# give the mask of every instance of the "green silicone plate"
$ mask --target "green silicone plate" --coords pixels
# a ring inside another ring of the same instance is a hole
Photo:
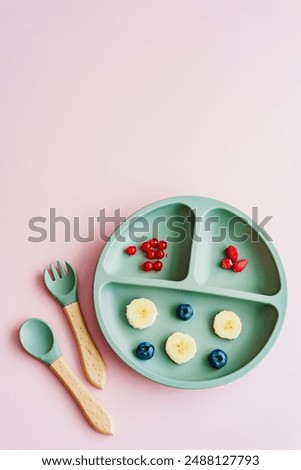
[[[238,378],[253,368],[268,352],[279,334],[285,315],[287,292],[285,276],[281,261],[274,247],[250,218],[238,210],[222,202],[208,198],[184,196],[159,201],[140,210],[123,222],[107,243],[100,257],[96,270],[94,284],[94,300],[98,322],[108,342],[119,357],[134,370],[152,380],[165,385],[188,389],[199,389],[222,385]],[[163,259],[164,266],[161,272],[145,272],[140,268],[145,260],[144,254],[139,248],[134,256],[128,256],[124,250],[130,245],[140,246],[141,242],[154,237],[168,241],[167,257]],[[179,330],[191,334],[196,340],[198,351],[194,358],[186,364],[178,365],[172,362],[165,352],[165,342],[169,335]],[[147,297],[156,304],[159,314],[155,322],[151,327],[141,330],[133,329],[126,320],[125,307],[133,298]],[[223,309],[235,311],[241,319],[243,326],[242,333],[237,339],[229,341],[215,335],[212,326],[214,315]],[[239,273],[222,269],[220,265],[226,247],[231,244],[237,247],[240,258],[249,258],[249,263],[244,271]],[[222,368],[217,370],[210,367],[207,357],[210,352],[218,347],[228,354],[228,363]],[[155,347],[155,355],[150,361],[140,361],[135,354],[135,350],[140,341],[150,341]],[[195,313],[190,321],[180,321],[176,315],[176,306],[183,303],[190,303]]]

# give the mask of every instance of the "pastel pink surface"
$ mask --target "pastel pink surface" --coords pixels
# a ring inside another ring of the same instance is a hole
[[[213,2],[209,1],[98,1],[28,2],[6,0],[0,5],[1,195],[1,291],[2,295],[1,332],[1,448],[10,449],[300,449],[301,389],[299,350],[301,321],[299,312],[300,256],[300,183],[301,35],[300,31],[301,3],[296,1]],[[28,220],[35,216],[49,217],[50,208],[56,208],[57,215],[80,218],[81,234],[86,235],[88,215],[95,218],[103,207],[111,216],[118,207],[125,217],[144,205],[165,197],[182,194],[201,195],[223,200],[251,215],[251,208],[258,205],[260,217],[273,214],[268,229],[283,260],[287,275],[290,294],[286,322],[276,345],[260,365],[238,381],[215,389],[191,391],[173,389],[156,384],[140,376],[123,364],[108,346],[97,325],[92,302],[93,272],[103,244],[95,227],[95,240],[88,243],[64,242],[62,230],[54,242],[29,243]],[[57,259],[68,259],[78,271],[80,299],[88,326],[107,363],[109,376],[105,392],[89,388],[106,403],[114,418],[116,431],[113,437],[100,436],[90,428],[61,385],[45,366],[26,355],[18,343],[18,328],[30,316],[40,316],[53,326],[64,356],[84,381],[73,339],[60,308],[44,289],[41,273],[48,264]]]

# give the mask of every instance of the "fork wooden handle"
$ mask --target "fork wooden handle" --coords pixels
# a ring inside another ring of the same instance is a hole
[[[87,378],[91,384],[98,388],[103,389],[107,379],[107,372],[105,364],[102,357],[98,351],[88,331],[82,315],[80,307],[78,302],[75,302],[64,307],[63,308],[73,332],[78,348],[83,369]]]
[[[99,400],[94,397],[79,378],[75,374],[66,361],[61,356],[53,362],[49,367],[66,387],[76,401],[84,415],[93,428],[97,431],[104,434],[112,434],[112,421],[104,405]]]

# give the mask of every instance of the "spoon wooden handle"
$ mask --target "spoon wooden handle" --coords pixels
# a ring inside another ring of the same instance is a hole
[[[79,352],[83,369],[87,378],[91,384],[98,388],[104,389],[107,378],[107,369],[102,357],[98,351],[88,331],[81,312],[80,307],[78,302],[75,302],[64,307],[63,308],[68,320],[74,335]]]
[[[84,415],[92,427],[97,431],[103,434],[112,434],[112,421],[104,405],[97,399],[93,396],[83,383],[76,375],[61,355],[60,357],[49,366],[55,374],[65,386],[71,394],[79,406]]]

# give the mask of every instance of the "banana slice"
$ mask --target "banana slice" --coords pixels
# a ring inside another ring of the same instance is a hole
[[[126,308],[126,316],[129,323],[133,328],[139,329],[143,329],[148,327],[152,325],[155,321],[158,314],[157,308],[153,302],[145,298],[133,299],[130,304]]]
[[[169,336],[166,342],[165,349],[167,353],[171,360],[178,364],[182,364],[187,362],[191,360],[195,355],[197,351],[196,343],[193,337],[187,334],[181,332],[177,332]]]
[[[220,337],[226,339],[233,339],[237,338],[240,334],[242,330],[242,324],[240,319],[238,315],[232,311],[224,310],[215,315],[213,326],[215,333]]]

